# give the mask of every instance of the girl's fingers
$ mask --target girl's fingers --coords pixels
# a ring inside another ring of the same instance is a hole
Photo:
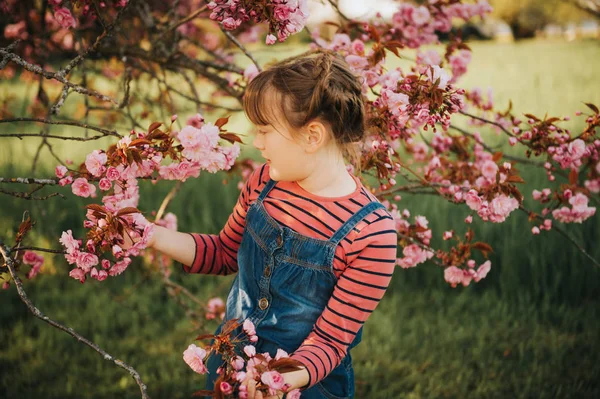
[[[248,395],[248,399],[256,399],[255,395],[256,393],[256,382],[251,376],[247,381]]]

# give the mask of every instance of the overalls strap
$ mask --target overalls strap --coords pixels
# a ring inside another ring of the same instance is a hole
[[[277,181],[275,181],[272,179],[270,179],[262,190],[257,200],[257,201],[262,202],[266,197],[273,187],[276,185]]]
[[[378,209],[386,209],[381,203],[377,202],[371,202],[364,206],[344,223],[334,234],[329,241],[333,243],[336,247],[343,238],[353,229],[355,228],[355,226],[369,214]]]

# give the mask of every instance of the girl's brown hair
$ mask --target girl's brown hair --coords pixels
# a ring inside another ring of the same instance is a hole
[[[249,119],[256,125],[270,125],[279,114],[284,117],[286,124],[296,130],[301,128],[311,121],[318,120],[329,126],[336,142],[356,167],[360,166],[357,144],[364,138],[365,124],[365,108],[361,82],[342,58],[329,51],[317,50],[280,61],[257,75],[247,86],[243,101],[244,109]],[[276,100],[267,104],[267,93],[274,88]],[[273,107],[276,107],[277,112],[273,112]]]

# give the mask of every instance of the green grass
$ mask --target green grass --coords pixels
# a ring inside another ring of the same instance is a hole
[[[555,230],[532,236],[525,214],[514,213],[504,224],[482,223],[476,216],[473,225],[477,238],[493,244],[492,270],[486,279],[467,288],[452,289],[443,281],[442,270],[431,263],[407,270],[397,269],[385,298],[365,326],[363,342],[354,351],[357,398],[592,398],[600,396],[600,301],[600,272]],[[82,285],[67,276],[69,268],[63,258],[46,255],[45,273],[25,286],[33,302],[48,316],[69,325],[139,371],[153,398],[185,398],[204,385],[202,380],[182,362],[182,352],[197,334],[182,309],[170,298],[153,267],[136,261],[124,275],[99,284],[92,282]],[[65,334],[32,317],[13,289],[0,293],[0,398],[132,398],[141,396],[131,376]],[[517,44],[475,43],[470,74],[461,83],[466,87],[493,87],[497,105],[506,104],[511,97],[516,111],[563,116],[582,108],[582,101],[600,104],[599,43],[527,42]],[[0,195],[0,235],[10,243],[24,210],[29,210],[37,223],[28,242],[58,248],[57,237],[66,228],[81,232],[84,205],[91,201],[69,196],[41,202],[20,200]],[[185,183],[168,209],[178,214],[180,231],[219,232],[238,194],[235,184],[223,184],[222,179],[237,180],[225,174],[206,174]],[[430,196],[405,195],[399,206],[427,216],[434,233],[433,246],[448,245],[440,239],[441,231],[451,228],[464,235],[467,209]],[[0,144],[0,176],[28,176],[36,140],[3,140]],[[186,275],[176,266],[172,277],[203,299],[226,294],[230,278]],[[600,260],[600,223],[597,216],[581,225],[561,226],[595,257]],[[142,181],[140,207],[147,211],[156,209],[174,183],[151,184]],[[96,144],[55,143],[55,152],[79,162]],[[536,208],[529,194],[533,187],[547,187],[543,171],[524,171],[526,206]],[[50,176],[56,162],[43,151],[38,176]],[[230,130],[244,132],[247,128],[241,115],[231,123]],[[0,84],[0,94],[22,88],[16,82]],[[0,133],[24,131],[23,127],[0,125]],[[285,49],[278,56],[292,55],[297,49]],[[568,125],[576,130],[582,126],[575,120]],[[212,330],[216,324],[205,324],[204,332]],[[270,58],[270,53],[260,53],[262,61]],[[71,132],[62,128],[53,128],[52,132]],[[4,184],[3,189],[23,189]],[[181,104],[181,110],[189,110],[189,104]],[[178,111],[184,121],[188,114]]]

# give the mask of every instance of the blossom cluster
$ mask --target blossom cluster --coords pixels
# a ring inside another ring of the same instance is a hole
[[[67,263],[77,265],[69,274],[83,283],[88,275],[100,281],[121,274],[131,262],[131,256],[138,256],[150,241],[154,230],[154,224],[149,222],[138,210],[139,192],[138,179],[144,178],[186,181],[188,177],[197,177],[202,169],[213,173],[219,170],[230,170],[240,152],[239,144],[224,147],[220,144],[222,127],[227,120],[219,120],[216,125],[205,123],[201,115],[197,113],[179,133],[169,132],[177,116],[173,116],[171,125],[167,131],[160,130],[161,123],[153,123],[146,132],[132,132],[107,150],[95,150],[88,154],[78,171],[69,171],[65,165],[57,166],[55,172],[61,186],[71,185],[72,193],[84,198],[97,196],[96,181],[100,191],[106,192],[102,199],[103,206],[89,204],[84,227],[88,230],[86,242],[73,238],[71,231],[63,232],[60,242],[65,246]],[[112,263],[108,258],[101,261],[97,256],[110,251],[115,259]],[[173,215],[158,224],[176,225]],[[125,249],[124,244],[128,241],[134,243]],[[180,145],[175,144],[174,137],[179,140]]]
[[[486,277],[491,268],[491,261],[486,261],[476,269],[475,268],[476,264],[474,260],[467,261],[468,269],[462,269],[455,266],[450,266],[444,270],[444,278],[452,287],[456,287],[459,283],[466,287],[473,281],[477,282]]]
[[[257,353],[256,347],[248,342],[254,343],[258,341],[254,325],[248,318],[241,326],[245,337],[236,334],[239,324],[235,321],[230,321],[224,325],[221,334],[214,336],[202,336],[198,338],[213,338],[216,343],[207,348],[203,348],[191,343],[183,354],[183,358],[193,371],[200,374],[206,374],[208,370],[205,364],[210,356],[220,355],[224,362],[217,370],[218,377],[215,383],[215,391],[227,398],[248,398],[247,382],[251,379],[255,380],[257,390],[262,392],[266,395],[272,396],[282,392],[287,393],[286,398],[300,399],[300,391],[296,389],[290,390],[281,373],[277,371],[277,365],[289,357],[288,353],[279,348],[273,358],[268,352],[262,353]]]
[[[453,4],[445,4],[444,2],[433,0],[419,6],[407,3],[402,3],[397,12],[392,15],[392,26],[387,35],[389,39],[398,40],[405,46],[416,49],[425,45],[439,42],[435,31],[442,32],[449,32],[452,26],[452,18],[458,18],[468,21],[477,16],[483,17],[492,11],[492,9],[487,0],[481,0],[475,4],[463,3],[457,2]]]
[[[266,36],[266,44],[273,45],[278,39],[281,43],[290,35],[300,32],[305,26],[309,13],[307,0],[270,0],[258,2],[254,1],[232,0],[213,0],[208,4],[208,8],[212,11],[209,18],[220,22],[225,30],[234,30],[238,28],[245,22],[252,20],[256,23],[268,20],[270,33]]]

